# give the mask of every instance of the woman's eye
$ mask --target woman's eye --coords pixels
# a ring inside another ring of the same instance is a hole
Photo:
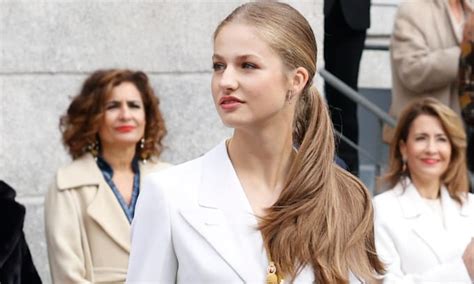
[[[257,67],[255,64],[246,62],[242,64],[242,68],[247,69],[256,69]]]
[[[129,106],[131,108],[140,109],[141,107],[141,105],[137,103],[130,103]]]
[[[212,67],[214,71],[216,71],[223,70],[225,67],[226,66],[222,63],[213,63]]]
[[[442,142],[446,142],[449,140],[445,137],[440,137],[439,136],[438,141]]]
[[[110,104],[106,105],[106,110],[108,110],[113,109],[118,107],[118,105],[116,104]]]
[[[425,140],[425,137],[423,136],[417,136],[419,137],[415,137],[415,141],[421,141]]]

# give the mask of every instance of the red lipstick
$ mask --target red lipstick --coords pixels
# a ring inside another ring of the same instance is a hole
[[[125,126],[121,126],[114,128],[118,131],[124,133],[129,132],[135,129],[135,127],[133,126],[127,125],[123,125]]]

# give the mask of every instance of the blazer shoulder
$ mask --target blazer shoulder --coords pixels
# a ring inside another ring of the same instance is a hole
[[[169,198],[182,196],[182,197],[189,193],[195,187],[199,185],[202,168],[202,157],[173,166],[167,165],[163,166],[160,171],[155,171],[147,175],[144,180],[143,190],[160,191],[161,194],[165,195]]]
[[[374,205],[380,206],[389,205],[395,202],[397,195],[400,195],[400,192],[397,187],[395,187],[377,195],[373,198],[373,201]]]
[[[396,212],[400,211],[400,206],[399,202],[398,197],[403,194],[403,191],[397,186],[392,189],[390,189],[378,195],[373,198],[373,203],[375,214],[377,218],[383,218],[387,216],[392,216]]]
[[[152,160],[145,163],[146,162],[140,162],[140,166],[141,172],[139,173],[143,176],[149,175],[151,173],[156,172],[161,170],[166,169],[172,166],[172,164],[158,160]]]

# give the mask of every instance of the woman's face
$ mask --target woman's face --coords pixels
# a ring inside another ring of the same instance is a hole
[[[124,82],[113,88],[111,93],[107,99],[105,105],[105,110],[103,120],[99,130],[99,136],[103,147],[105,148],[109,146],[133,146],[144,136],[145,124],[146,124],[144,107],[142,98],[139,91],[133,83],[129,82]]]
[[[231,23],[224,26],[216,36],[214,44],[212,87],[213,98],[218,112],[224,124],[233,128],[256,125],[260,123],[274,122],[280,119],[291,119],[293,115],[288,113],[288,105],[286,98],[289,88],[288,78],[285,74],[283,62],[267,43],[262,40],[252,27],[244,24]]]
[[[444,174],[448,167],[451,159],[452,146],[438,118],[430,115],[422,114],[415,119],[410,127],[406,143],[402,141],[400,144],[400,149],[402,156],[406,158],[409,171],[412,179],[426,181],[440,180],[440,177]]]

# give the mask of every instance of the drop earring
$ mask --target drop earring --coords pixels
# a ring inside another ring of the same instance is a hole
[[[404,157],[402,157],[402,172],[405,176],[407,173],[407,159]]]
[[[141,159],[144,164],[148,163],[147,162],[147,160],[144,153],[143,152],[143,151],[145,144],[146,139],[143,137],[140,141],[139,148],[141,153],[140,154]]]
[[[95,141],[88,144],[87,147],[87,151],[92,154],[92,155],[96,161],[99,153],[99,142],[97,138],[97,136],[95,140]]]

